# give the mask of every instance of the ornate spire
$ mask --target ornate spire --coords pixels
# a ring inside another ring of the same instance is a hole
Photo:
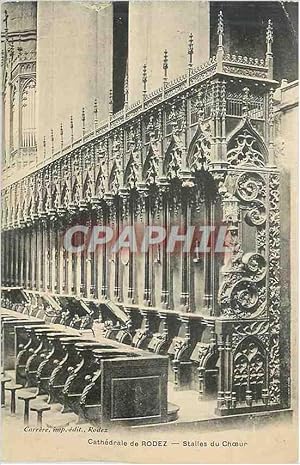
[[[273,35],[273,26],[272,21],[273,20],[269,19],[266,31],[266,39],[267,49],[266,51],[267,55],[272,55],[272,51]]]
[[[46,138],[44,135],[43,140],[43,151],[44,159],[46,159]]]
[[[61,153],[63,149],[63,125],[61,122],[60,127],[60,139],[61,145],[60,143],[61,147]]]
[[[83,106],[82,111],[82,119],[81,117],[82,121],[82,137],[84,137],[85,133],[85,126],[86,118],[85,113],[85,109]]]
[[[113,113],[113,93],[112,89],[110,89],[109,94],[109,114],[110,118],[112,117]]]
[[[164,82],[166,83],[168,80],[168,66],[169,68],[168,61],[168,52],[166,49],[164,52],[163,66],[164,72]]]
[[[193,35],[191,32],[189,36],[188,47],[189,63],[188,65],[190,69],[192,68],[193,64],[193,56],[194,50]]]
[[[269,18],[266,33],[266,57],[265,62],[266,66],[268,69],[268,77],[269,79],[273,79],[273,55],[272,51],[273,35],[273,25],[271,20]]]
[[[70,119],[70,132],[71,146],[73,145],[74,137],[74,129],[73,118],[71,114]]]
[[[148,81],[147,74],[147,66],[145,63],[143,66],[142,78],[143,86],[143,96],[145,96],[147,92],[147,79]]]
[[[54,133],[52,128],[50,132],[51,148],[51,153],[53,156],[54,152]]]
[[[128,67],[126,62],[126,68],[124,82],[124,107],[126,108],[128,105],[128,96],[129,92],[128,85]]]
[[[218,47],[223,47],[224,28],[224,23],[223,14],[222,10],[220,10],[218,16],[217,35],[218,33]]]
[[[95,98],[94,103],[94,107],[93,111],[94,115],[94,130],[96,133],[96,131],[98,127],[98,102],[97,98]]]

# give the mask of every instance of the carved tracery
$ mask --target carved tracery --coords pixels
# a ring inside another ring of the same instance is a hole
[[[255,130],[247,118],[242,124],[242,125],[229,140],[228,144],[227,159],[230,165],[234,167],[248,165],[256,167],[263,167],[267,161],[267,151],[265,145],[260,136]]]

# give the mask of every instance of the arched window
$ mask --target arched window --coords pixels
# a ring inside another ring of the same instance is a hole
[[[22,94],[22,105],[21,122],[22,147],[35,147],[36,145],[36,88],[36,84],[34,80],[30,80],[23,89]]]

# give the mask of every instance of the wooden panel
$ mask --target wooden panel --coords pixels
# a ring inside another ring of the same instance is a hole
[[[144,357],[133,359],[124,359],[102,360],[102,418],[104,422],[116,422],[132,424],[138,424],[162,422],[167,421],[167,376],[168,358],[158,356],[154,357]]]

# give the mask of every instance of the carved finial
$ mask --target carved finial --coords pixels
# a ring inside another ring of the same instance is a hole
[[[54,133],[52,128],[50,132],[51,148],[51,152],[53,156],[54,153]]]
[[[73,118],[71,114],[70,119],[70,132],[71,138],[70,136],[71,140],[71,146],[73,145],[74,137],[74,129]]]
[[[60,136],[61,148],[61,152],[63,149],[63,125],[61,122],[60,127]]]
[[[190,33],[189,38],[188,46],[189,64],[189,68],[192,68],[193,64],[193,56],[194,50],[193,35],[194,34]]]
[[[83,106],[82,111],[82,134],[83,138],[85,134],[85,124],[86,120],[85,113],[85,109]]]
[[[224,26],[224,24],[223,14],[222,10],[220,10],[218,16],[218,24],[217,28],[218,40],[218,45],[219,47],[223,47]]]
[[[273,26],[271,18],[270,20],[269,18],[266,32],[266,36],[267,52],[266,50],[267,55],[273,54],[272,53],[273,33]]]
[[[113,93],[112,89],[110,89],[109,94],[109,116],[111,117],[113,114]]]
[[[147,74],[147,66],[145,63],[143,66],[142,80],[143,84],[143,95],[145,96],[147,92],[147,79],[148,81]]]
[[[95,98],[94,103],[94,128],[95,132],[98,126],[98,102],[97,98]]]
[[[250,91],[248,87],[244,87],[242,93],[243,91],[243,102],[242,111],[243,117],[248,117],[249,109],[249,99]]]
[[[164,72],[164,82],[167,82],[168,78],[168,51],[166,50],[165,49],[164,54],[163,66]]]

